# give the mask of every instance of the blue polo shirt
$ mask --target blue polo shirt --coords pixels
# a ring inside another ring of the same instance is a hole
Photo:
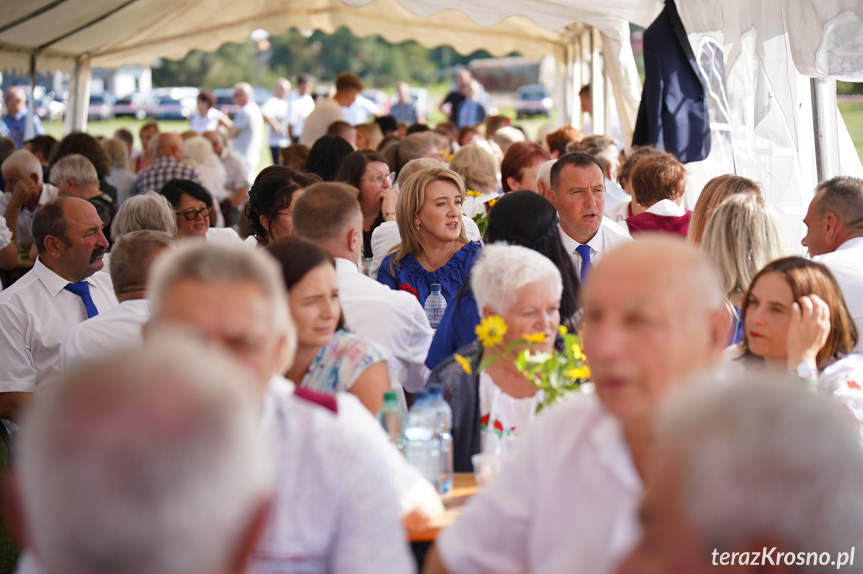
[[[8,130],[8,135],[15,143],[17,148],[21,149],[25,140],[25,133],[28,111],[25,107],[14,116],[7,115],[2,119]],[[45,133],[44,128],[39,117],[34,115],[33,119],[34,135],[42,135]]]

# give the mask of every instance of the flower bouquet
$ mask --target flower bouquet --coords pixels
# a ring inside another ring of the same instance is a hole
[[[481,237],[484,235],[488,225],[488,212],[494,205],[497,201],[497,199],[492,199],[486,203],[486,209],[474,215],[472,219],[477,226]],[[467,190],[466,195],[473,198],[472,200],[475,204],[477,197],[481,197],[483,193],[473,190]],[[475,205],[474,210],[475,212]]]
[[[517,370],[544,392],[544,397],[537,407],[537,412],[575,391],[590,378],[590,370],[583,352],[580,335],[569,333],[565,326],[559,326],[559,332],[563,340],[563,349],[550,352],[537,351],[536,346],[545,341],[545,333],[524,334],[522,338],[507,345],[498,353],[488,354],[479,362],[478,369],[483,370],[502,358],[511,356],[513,351],[518,351],[513,363]],[[493,315],[483,319],[475,330],[484,350],[500,345],[508,328],[503,318],[499,316]],[[471,360],[456,353],[455,359],[466,373],[472,374]]]

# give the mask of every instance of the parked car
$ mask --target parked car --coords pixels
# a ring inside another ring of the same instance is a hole
[[[212,90],[216,98],[216,108],[231,117],[239,111],[241,107],[237,105],[233,102],[233,88],[220,88]]]
[[[144,106],[148,116],[158,120],[187,120],[194,114],[197,103],[198,88],[187,87],[154,88],[149,94],[153,99],[152,103]]]
[[[553,107],[553,101],[549,96],[544,86],[540,84],[532,84],[518,87],[516,93],[515,108],[518,118],[523,118],[533,115],[543,115],[548,117]]]
[[[147,109],[154,109],[155,104],[155,100],[150,94],[146,93],[135,92],[117,100],[114,106],[114,113],[115,117],[133,117],[139,120],[144,120],[147,116]]]
[[[114,119],[114,106],[116,102],[115,96],[109,92],[102,92],[97,94],[91,93],[90,95],[88,111],[88,121],[106,121]]]

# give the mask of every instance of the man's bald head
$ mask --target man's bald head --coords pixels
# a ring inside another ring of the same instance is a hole
[[[631,418],[638,421],[649,415],[668,389],[701,372],[711,370],[718,362],[727,339],[729,318],[724,306],[718,279],[709,264],[696,248],[676,238],[649,237],[639,241],[627,244],[605,255],[595,268],[584,291],[584,344],[599,396],[608,409],[624,420]]]
[[[183,152],[184,142],[181,135],[168,132],[170,133],[161,133],[157,136],[156,151],[156,156],[171,156],[181,162],[183,158]]]
[[[213,131],[207,131],[202,134],[202,136],[211,142],[214,151],[217,155],[221,156],[223,150],[224,144],[223,138],[219,132]]]

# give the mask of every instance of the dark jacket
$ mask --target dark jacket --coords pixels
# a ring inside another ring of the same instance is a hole
[[[661,142],[666,151],[673,154],[683,163],[702,160],[708,155],[710,148],[710,135],[708,105],[703,77],[700,73],[685,30],[672,0],[666,0],[666,5],[661,13],[645,32],[643,38],[645,70],[645,81],[632,141],[632,145],[655,145]]]

